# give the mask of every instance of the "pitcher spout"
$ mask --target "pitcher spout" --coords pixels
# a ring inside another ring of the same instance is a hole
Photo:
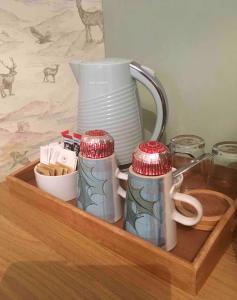
[[[79,73],[81,60],[76,60],[69,62],[69,64],[73,73],[78,84],[79,84]]]

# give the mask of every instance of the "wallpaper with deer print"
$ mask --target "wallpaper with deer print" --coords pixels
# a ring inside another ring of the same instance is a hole
[[[60,132],[65,129],[75,130],[78,87],[67,62],[74,59],[92,59],[104,57],[103,30],[103,21],[101,9],[101,0],[8,0],[0,2],[0,129],[0,180],[3,180],[8,173],[28,163],[39,156],[39,146],[59,139]]]

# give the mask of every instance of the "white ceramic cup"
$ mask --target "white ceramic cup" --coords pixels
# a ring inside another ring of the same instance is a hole
[[[34,172],[37,186],[42,190],[64,201],[75,199],[77,195],[77,193],[78,171],[75,171],[69,174],[57,176],[51,176],[43,175],[37,172],[37,166],[34,167]]]

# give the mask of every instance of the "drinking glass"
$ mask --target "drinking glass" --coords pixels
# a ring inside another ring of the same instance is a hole
[[[237,141],[223,141],[225,142],[220,142],[216,144],[212,147],[212,152],[214,155],[214,160],[216,165],[220,165],[225,166],[229,168],[237,169]]]
[[[172,166],[177,169],[182,167],[194,159],[204,154],[205,154],[205,142],[203,138],[195,135],[189,135],[179,135],[172,138],[170,142],[170,148],[172,156]],[[207,176],[208,172],[207,167],[208,161],[206,160],[200,163],[188,171],[184,173],[184,180],[181,188],[182,193],[191,189],[202,188],[206,187],[207,183]]]
[[[210,169],[208,181],[209,185],[215,189],[230,196],[230,197],[237,198],[237,141],[222,141],[224,142],[219,142],[212,146],[212,151],[213,157],[212,161],[212,165]]]
[[[173,167],[178,168],[182,166],[186,163],[199,156],[205,153],[205,143],[204,139],[198,136],[194,135],[179,135],[172,138],[170,144],[170,148],[172,155],[172,163]]]

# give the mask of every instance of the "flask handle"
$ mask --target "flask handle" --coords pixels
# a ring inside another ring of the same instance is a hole
[[[156,121],[154,129],[152,135],[150,139],[153,140],[159,140],[163,133],[167,122],[168,112],[168,103],[166,94],[164,89],[162,85],[155,75],[155,72],[151,69],[145,66],[142,66],[136,62],[132,62],[130,65],[130,72],[132,77],[142,83],[148,90],[152,95],[154,99],[156,106]]]

